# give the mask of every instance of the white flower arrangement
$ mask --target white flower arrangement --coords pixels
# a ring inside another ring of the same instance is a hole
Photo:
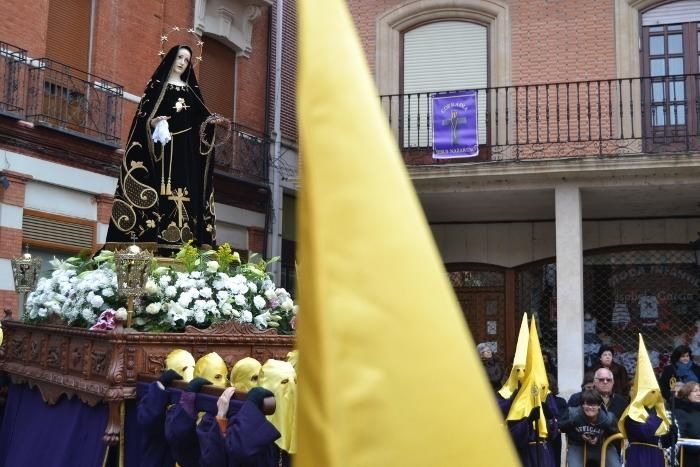
[[[275,260],[243,263],[226,243],[215,251],[200,252],[188,245],[183,246],[177,256],[185,267],[185,271],[177,271],[170,267],[153,267],[144,289],[145,293],[135,309],[134,328],[144,331],[181,331],[188,325],[204,328],[216,323],[233,319],[243,323],[252,323],[260,329],[275,328],[282,334],[293,334],[297,309],[289,293],[284,288],[277,288],[266,270],[268,264]],[[119,313],[126,304],[125,298],[118,295],[116,275],[114,271],[113,254],[106,252],[91,260],[72,258],[65,261],[53,260],[54,270],[49,278],[42,278],[27,300],[25,316],[28,321],[41,322],[55,315],[70,325],[90,327],[94,325],[101,313],[108,309],[117,310],[115,317],[119,320],[125,319],[125,313]]]

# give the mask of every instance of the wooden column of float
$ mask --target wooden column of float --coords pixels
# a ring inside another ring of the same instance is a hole
[[[120,435],[120,407],[123,401],[136,398],[136,385],[139,375],[159,375],[163,369],[165,357],[172,349],[179,348],[189,351],[196,359],[210,352],[218,352],[230,366],[243,357],[252,357],[262,362],[270,358],[284,360],[294,344],[294,336],[281,336],[273,329],[261,331],[250,325],[232,321],[218,324],[203,330],[188,326],[184,333],[152,333],[136,332],[119,327],[112,331],[94,331],[52,324],[35,325],[11,320],[3,320],[2,325],[5,337],[0,353],[0,370],[7,372],[13,383],[38,387],[46,404],[55,404],[63,394],[68,398],[77,397],[91,407],[103,401],[109,408],[109,416],[103,440],[110,445],[118,443]]]

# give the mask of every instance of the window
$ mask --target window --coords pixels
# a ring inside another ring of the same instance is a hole
[[[403,33],[403,98],[402,135],[404,147],[427,147],[432,145],[432,126],[430,96],[439,91],[474,89],[482,89],[487,86],[488,76],[487,27],[479,24],[465,21],[440,21],[420,26]],[[479,91],[478,103],[479,144],[486,144],[486,91]]]
[[[232,118],[234,109],[235,71],[236,53],[223,44],[210,37],[203,37],[204,43],[202,60],[197,67],[195,59],[196,73],[205,103],[210,111],[220,114],[228,118]]]
[[[700,34],[700,2],[686,0],[664,4],[642,14],[642,63],[644,110],[646,114],[644,121],[647,143],[664,143],[666,149],[673,150],[673,145],[685,145],[691,136],[697,136],[698,118],[697,98],[698,94],[698,65]]]

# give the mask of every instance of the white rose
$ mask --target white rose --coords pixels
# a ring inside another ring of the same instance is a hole
[[[109,288],[106,288],[102,290],[101,294],[105,297],[110,297],[114,296],[114,292],[113,289]]]
[[[212,295],[212,291],[211,288],[207,287],[203,287],[199,292],[199,295],[203,298],[209,299]]]
[[[218,271],[219,267],[219,263],[216,261],[208,261],[206,264],[207,270],[208,272],[215,273]]]
[[[94,308],[98,308],[101,307],[104,303],[104,302],[103,298],[99,295],[95,295],[90,298],[90,303]]]
[[[254,293],[257,293],[258,289],[255,283],[251,282],[248,282],[247,285],[250,290]]]
[[[121,307],[116,310],[115,311],[115,318],[120,321],[124,321],[126,320],[128,315],[127,310],[123,307]]]
[[[216,293],[217,298],[220,302],[224,302],[228,300],[230,296],[230,294],[226,291],[222,290]]]
[[[235,303],[238,306],[245,306],[247,302],[245,296],[239,294],[234,297]]]
[[[150,314],[155,315],[159,313],[161,309],[161,303],[157,302],[156,302],[149,304],[146,308],[146,313]]]
[[[189,305],[192,300],[192,296],[187,292],[183,292],[180,296],[178,300],[178,305],[179,303],[182,307],[186,307],[189,306]]]
[[[159,280],[159,284],[163,287],[167,287],[170,283],[172,279],[169,275],[162,275]]]
[[[224,303],[221,307],[221,312],[225,315],[230,316],[233,309],[231,304],[229,303]]]
[[[248,310],[243,310],[239,313],[241,313],[241,317],[240,318],[242,322],[244,322],[248,323],[252,322],[252,317],[253,319],[252,313]]]
[[[194,314],[195,321],[198,323],[202,323],[205,321],[206,317],[206,315],[204,311],[202,310],[196,310]]]
[[[177,294],[177,288],[174,286],[167,286],[165,289],[165,295],[168,297],[175,297]]]
[[[149,279],[144,287],[146,292],[150,295],[156,295],[159,289],[158,286],[153,280]]]
[[[288,298],[284,300],[280,306],[282,310],[286,312],[291,310],[294,306],[294,304],[292,300]]]
[[[255,307],[259,310],[265,307],[266,302],[264,298],[258,295],[256,295],[253,300],[253,303]]]
[[[271,300],[277,298],[277,296],[274,289],[270,288],[266,289],[264,289],[264,296],[269,300]]]

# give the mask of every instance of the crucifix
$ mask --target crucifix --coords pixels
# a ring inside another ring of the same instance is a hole
[[[451,129],[451,145],[458,145],[458,136],[457,131],[459,123],[467,123],[467,117],[458,117],[458,113],[457,110],[452,110],[450,118],[442,121],[442,125],[450,125]]]
[[[190,197],[186,197],[187,193],[185,189],[184,193],[182,188],[177,188],[174,193],[174,194],[168,197],[169,200],[173,200],[175,202],[178,213],[178,227],[182,228],[183,222],[183,218],[186,213],[184,206],[184,201],[190,201]]]

